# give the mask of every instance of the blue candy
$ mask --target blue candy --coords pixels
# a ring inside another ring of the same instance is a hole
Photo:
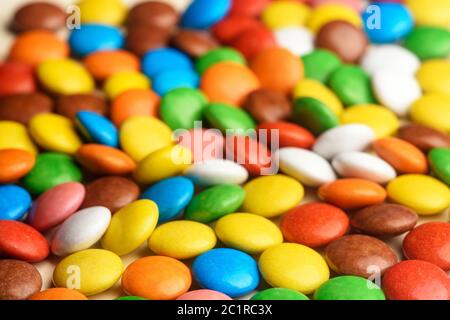
[[[157,204],[159,211],[159,223],[165,222],[176,218],[190,202],[194,194],[194,185],[189,179],[182,177],[175,177],[163,180],[155,184],[149,188],[141,195],[141,199],[148,199],[153,201]]]
[[[18,186],[14,185],[0,185],[0,220],[20,220],[28,210],[30,208],[32,200],[30,194],[24,189]]]
[[[175,69],[193,69],[193,64],[189,57],[185,54],[177,50],[169,48],[164,48],[160,49],[152,50],[145,54],[142,60],[142,70],[145,75],[153,80],[156,75],[164,71]]]
[[[182,88],[197,88],[199,84],[199,76],[194,70],[190,69],[170,69],[162,72],[156,75],[153,79],[152,85],[153,89],[158,95],[163,96],[167,93],[175,89]]]
[[[232,297],[237,297],[242,296],[251,292],[259,285],[260,277],[256,261],[249,255],[243,252],[234,249],[222,248],[217,249],[213,249],[197,257],[192,264],[192,271],[195,278],[203,288],[214,290],[224,293]]]
[[[374,3],[371,5],[374,10],[367,10],[363,15],[363,19],[366,32],[369,38],[372,43],[393,43],[406,37],[411,32],[414,27],[414,21],[412,15],[406,6],[398,3]]]
[[[73,30],[69,38],[69,44],[73,53],[79,57],[83,57],[97,51],[106,50],[114,50],[121,49],[124,44],[124,37],[121,31],[117,28],[111,26],[96,24],[83,24],[80,28]]]
[[[119,146],[119,136],[118,131],[114,124],[106,118],[94,112],[88,111],[79,111],[76,116],[76,124],[79,129],[88,140],[101,144],[116,148]]]
[[[181,26],[185,28],[200,29],[206,29],[212,26],[221,20],[227,15],[231,8],[232,2],[231,0],[194,0],[186,10],[183,15],[181,19]]]

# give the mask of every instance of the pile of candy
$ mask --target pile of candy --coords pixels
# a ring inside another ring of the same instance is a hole
[[[83,299],[109,290],[120,280],[125,299],[173,299],[188,300],[251,297],[256,300],[450,299],[450,224],[448,220],[417,225],[419,217],[446,213],[450,204],[450,2],[446,0],[402,0],[371,3],[355,0],[194,0],[182,14],[164,2],[142,2],[129,9],[119,0],[80,0],[81,26],[71,30],[67,41],[57,34],[77,19],[53,4],[37,2],[21,7],[12,18],[10,28],[17,35],[6,59],[0,66],[0,299]],[[33,264],[50,259],[57,262],[53,274],[54,288],[42,290],[42,276]],[[402,258],[384,241],[405,234]],[[148,245],[143,255],[125,267],[122,259]]]

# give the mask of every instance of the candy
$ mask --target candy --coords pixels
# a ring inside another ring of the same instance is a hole
[[[170,257],[181,260],[194,258],[203,253],[214,248],[216,244],[216,236],[212,228],[204,224],[192,221],[173,221],[162,225],[156,228],[152,234],[148,242],[148,246],[153,253]]]
[[[150,90],[145,90],[137,89],[135,90],[130,90],[126,91],[115,98],[111,106],[110,115],[112,121],[118,128],[126,120],[134,116],[151,116],[155,117],[157,116],[160,99],[157,94]]]
[[[213,38],[207,33],[185,29],[181,29],[173,36],[171,41],[174,46],[179,49],[183,51],[192,57],[197,58],[201,56],[218,47],[218,44],[214,38]]]
[[[46,290],[45,290],[35,294],[30,297],[29,300],[43,300],[47,301],[56,300],[62,300],[66,301],[71,300],[88,300],[88,298],[82,294],[77,291],[72,289],[62,288],[51,288]]]
[[[341,237],[347,232],[349,225],[349,220],[345,212],[336,207],[324,203],[312,202],[314,203],[305,204],[293,209],[284,215],[280,224],[280,228],[284,236],[287,241],[301,244],[312,248],[321,247]]]
[[[34,155],[37,153],[37,149],[32,141],[29,136],[26,127],[22,124],[11,121],[0,121],[0,150],[7,149],[17,149],[29,152]]]
[[[450,32],[444,28],[429,26],[419,26],[414,28],[406,38],[404,43],[405,47],[418,56],[421,60],[425,60],[439,58],[446,58],[450,53]]]
[[[249,112],[254,119],[258,122],[274,122],[286,119],[290,116],[292,109],[291,102],[280,92],[269,89],[258,89],[248,95],[244,104],[245,110]]]
[[[138,71],[140,67],[140,63],[136,56],[124,50],[102,50],[88,55],[83,62],[85,66],[91,75],[97,80],[105,80],[111,76],[116,73],[128,71]]]
[[[176,300],[232,300],[230,297],[220,292],[212,290],[204,289],[198,289],[200,290],[196,290],[188,292],[178,297]]]
[[[23,63],[15,62],[8,62],[0,64],[0,96],[3,96],[11,94],[30,93],[34,92],[36,90],[36,86],[32,67],[27,64]]]
[[[246,196],[241,208],[245,212],[253,213],[268,218],[272,218],[278,216],[291,209],[300,203],[303,198],[304,192],[303,186],[299,182],[292,178],[282,175],[275,175],[271,176],[266,176],[257,178],[247,183],[244,187]]]
[[[354,276],[341,276],[329,280],[322,285],[314,294],[314,299],[317,300],[386,300],[384,293],[377,285],[366,279]]]
[[[176,138],[179,145],[183,146],[191,150],[192,155],[194,163],[210,160],[223,158],[224,142],[224,138],[219,130],[196,128],[188,131],[181,131],[181,134],[177,134]]]
[[[149,238],[156,226],[158,219],[158,209],[155,203],[149,200],[138,200],[124,207],[115,213],[112,218],[109,226],[101,241],[102,247],[107,250],[111,251],[121,256],[130,253],[136,249]]]
[[[192,180],[196,184],[200,186],[207,186],[223,184],[242,184],[247,180],[249,175],[246,169],[242,166],[230,160],[215,159],[196,163],[192,165],[184,171],[184,175]]]
[[[230,15],[225,18],[216,24],[214,26],[211,31],[216,38],[221,42],[225,44],[230,44],[243,33],[251,29],[260,29],[263,27],[259,21],[247,16],[242,16]]]
[[[450,10],[450,4],[445,0],[438,0],[432,3],[428,1],[424,0],[407,0],[406,3],[408,7],[411,11],[418,25],[428,25],[435,26],[448,27],[448,22],[450,19],[449,8]]]
[[[223,47],[215,49],[209,51],[197,59],[195,66],[196,71],[201,75],[205,73],[207,69],[216,64],[227,61],[237,63],[242,65],[246,64],[245,58],[237,51],[231,48]]]
[[[149,79],[140,72],[132,71],[126,71],[124,72],[117,73],[109,77],[105,82],[104,86],[104,90],[107,96],[112,100],[119,96],[121,94],[129,90],[138,89],[149,89],[151,83]]]
[[[259,292],[252,297],[251,300],[273,300],[309,300],[309,298],[305,295],[297,291],[291,289],[281,288],[271,288]]]
[[[185,293],[189,290],[192,281],[190,271],[183,263],[173,258],[161,256],[151,256],[136,260],[127,267],[122,277],[122,289],[128,294],[134,295],[152,300],[173,300]]]
[[[79,111],[90,111],[95,112],[101,115],[105,115],[107,110],[106,102],[103,97],[91,94],[76,94],[72,95],[68,95],[60,96],[57,100],[56,108],[56,112],[70,119],[74,120]]]
[[[52,253],[58,256],[65,256],[83,250],[88,249],[100,240],[108,227],[111,219],[111,212],[106,207],[91,207],[86,209],[78,211],[68,218],[59,228],[53,237],[51,243],[51,249]]]
[[[427,94],[413,104],[410,115],[413,121],[419,124],[425,125],[446,132],[450,132],[450,97],[446,95],[440,94],[433,94]]]
[[[65,26],[66,18],[67,18],[65,12],[58,6],[51,3],[40,2],[38,3],[31,3],[21,6],[16,12],[11,23],[11,29],[19,33],[39,29],[43,30],[56,31]]]
[[[0,151],[0,182],[1,184],[13,182],[21,178],[27,174],[33,167],[35,163],[35,159],[34,155],[26,151],[18,149],[4,149]]]
[[[450,168],[448,164],[450,163],[450,148],[436,148],[432,149],[428,155],[428,158],[431,165],[433,171],[437,177],[450,186]]]
[[[119,279],[123,271],[123,264],[119,256],[110,251],[99,249],[88,249],[73,254],[66,257],[57,264],[53,274],[53,281],[56,287],[68,288],[70,286],[78,286],[77,290],[86,296],[91,296],[105,291],[112,287]]]
[[[161,28],[165,28],[169,29],[175,27],[178,21],[178,15],[175,9],[170,5],[162,2],[156,1],[144,1],[133,6],[128,13],[127,22],[128,25],[147,25],[156,26]]]
[[[0,120],[5,120],[19,122],[27,125],[34,116],[43,113],[47,113],[53,111],[54,104],[52,100],[44,94],[36,93],[31,93],[27,94],[20,94],[10,95],[0,98]]]
[[[181,69],[177,70],[175,69],[164,71],[155,76],[153,84],[153,88],[158,95],[163,96],[169,92],[176,89],[181,88],[197,88],[199,85],[199,78],[195,71],[188,69]]]
[[[114,300],[123,301],[138,301],[149,300],[141,297],[133,296],[124,296],[122,297],[117,298]]]
[[[305,78],[318,81],[325,83],[328,81],[329,77],[336,69],[340,67],[342,63],[338,57],[333,53],[326,50],[317,49],[301,58],[304,64],[305,72]]]
[[[334,113],[339,116],[343,110],[343,106],[341,102],[337,96],[333,92],[320,82],[315,80],[307,79],[303,79],[296,84],[294,90],[293,94],[295,98],[308,97],[314,98],[320,101],[328,107]]]
[[[47,241],[42,234],[30,226],[21,222],[17,221],[0,220],[0,252],[2,252],[2,256],[10,257],[16,259],[33,263],[42,261],[42,260],[46,259],[49,254],[49,247]]]
[[[300,25],[304,25],[307,21],[311,13],[311,10],[305,4],[296,2],[296,1],[285,0],[283,1],[279,1],[273,2],[266,7],[262,14],[261,19],[269,28],[274,29],[278,29],[283,27]]]
[[[96,24],[82,24],[79,29],[76,29],[72,31],[68,40],[72,51],[76,55],[82,57],[99,51],[108,50],[116,50],[122,48],[124,43],[124,39],[122,34],[119,29],[111,26]]]
[[[293,54],[297,56],[302,56],[311,53],[314,49],[314,41],[313,36],[307,28],[299,26],[293,26],[289,27],[286,27],[275,30],[274,35],[275,35],[275,39],[278,45],[279,46],[288,50]]]
[[[260,15],[264,9],[269,3],[271,1],[267,0],[233,0],[232,6],[230,11],[229,14],[232,15],[240,15],[256,17]]]
[[[308,21],[307,26],[315,33],[319,31],[323,26],[332,21],[341,20],[350,23],[356,27],[361,28],[363,23],[361,17],[353,10],[346,6],[339,4],[324,4],[315,9],[312,13]]]
[[[170,38],[170,30],[146,24],[132,24],[128,29],[126,38],[125,43],[126,48],[134,54],[138,56],[144,56],[148,51],[166,47],[168,45]]]
[[[204,111],[204,116],[209,123],[214,127],[224,132],[228,130],[233,131],[245,133],[245,131],[250,129],[254,129],[256,125],[254,121],[249,114],[244,111],[230,105],[224,104],[215,103],[207,105]]]
[[[125,17],[126,13],[126,9],[124,5],[121,0],[81,0],[78,5],[81,13],[81,23],[95,23],[116,25],[120,25],[123,21]]]
[[[442,132],[426,126],[415,124],[411,124],[403,126],[399,129],[398,133],[398,137],[403,140],[407,141],[415,146],[425,152],[429,151],[430,149],[442,147],[450,147],[450,137]]]
[[[210,27],[224,18],[231,9],[232,1],[228,0],[220,0],[215,2],[214,5],[208,0],[194,0],[190,5],[183,14],[181,18],[181,26],[186,28],[199,29],[205,29]]]
[[[273,287],[278,287],[290,289],[298,291],[304,294],[309,294],[313,292],[325,282],[329,279],[329,269],[324,259],[315,251],[305,246],[292,243],[284,243],[272,247],[263,252],[259,259],[259,268],[263,278],[268,283]]]
[[[190,203],[185,212],[185,218],[189,220],[193,220],[205,223],[208,223],[228,214],[236,211],[242,204],[245,198],[245,192],[243,188],[237,185],[223,184],[205,190],[196,195]]]
[[[29,298],[40,291],[42,286],[42,278],[38,270],[32,265],[23,261],[4,259],[0,261],[0,277],[2,280],[0,283],[0,300],[25,300]]]
[[[435,93],[439,94],[450,95],[450,62],[445,60],[430,60],[422,64],[416,75],[422,89],[427,93]]]
[[[112,147],[117,148],[119,144],[118,130],[108,119],[94,112],[86,111],[80,111],[76,116],[76,122],[77,126],[83,135],[89,140],[101,144]]]
[[[445,184],[434,178],[424,175],[411,174],[401,176],[388,183],[387,190],[389,198],[395,202],[408,207],[412,209],[421,215],[431,215],[440,213],[450,205],[450,190]]]
[[[145,54],[142,59],[142,68],[143,72],[147,77],[152,78],[156,76],[160,72],[173,69],[179,70],[180,69],[192,69],[192,63],[188,56],[181,52],[177,50],[169,48],[160,48],[162,49],[152,50]]]
[[[393,237],[398,236],[413,229],[418,221],[418,216],[414,211],[404,206],[393,204],[384,203],[381,204],[370,206],[356,212],[352,217],[351,221],[351,226],[357,230],[365,234],[381,238]]]
[[[238,35],[231,41],[230,45],[241,52],[247,59],[251,59],[260,52],[270,48],[273,48],[277,46],[276,40],[272,32],[263,26],[259,25],[256,27],[249,28]]]
[[[14,185],[0,185],[0,192],[2,195],[2,200],[0,203],[0,220],[20,220],[28,210],[31,205],[31,197],[28,192],[24,189],[18,186]]]
[[[201,287],[221,292],[231,297],[238,297],[249,293],[257,287],[260,281],[257,263],[251,256],[238,250],[225,248],[221,248],[211,250],[201,255],[194,260],[192,267],[193,276]]]
[[[277,137],[278,135],[279,143],[279,147],[296,147],[300,148],[309,149],[314,144],[315,140],[314,136],[307,130],[297,125],[287,122],[277,121],[279,122],[268,122],[262,123],[257,126],[257,131],[261,134],[266,131],[267,139],[267,146],[271,145],[272,141],[272,136]]]
[[[280,231],[272,221],[257,215],[245,213],[235,213],[224,216],[217,221],[215,228],[215,232],[222,243],[229,247],[233,248],[252,254],[258,254],[275,245],[281,244],[283,241],[283,237]]]

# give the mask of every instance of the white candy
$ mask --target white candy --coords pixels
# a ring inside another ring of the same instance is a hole
[[[361,63],[362,68],[367,72],[372,75],[377,71],[385,68],[402,72],[407,73],[412,75],[416,73],[420,66],[420,60],[410,51],[398,45],[390,44],[392,45],[387,45],[373,46],[368,49],[364,57],[362,58]]]
[[[185,170],[184,175],[193,180],[194,183],[201,186],[208,186],[222,184],[243,184],[248,178],[248,172],[244,167],[230,160],[215,159],[202,162],[195,163]]]
[[[51,249],[54,254],[59,256],[63,256],[89,248],[99,241],[109,226],[111,218],[111,213],[109,209],[105,207],[97,206],[78,211],[66,220],[56,232],[51,243]]]
[[[375,139],[375,132],[369,127],[362,124],[349,124],[330,129],[319,136],[312,150],[326,159],[331,159],[341,153],[351,151],[362,151],[368,148]]]
[[[421,88],[414,75],[407,73],[385,68],[374,73],[372,80],[373,89],[377,99],[380,103],[390,109],[399,116],[403,117],[407,115],[412,104],[422,96]]]
[[[306,55],[314,50],[314,39],[312,33],[308,29],[304,27],[293,26],[279,29],[274,32],[275,39],[278,45],[288,50],[295,55],[300,56]]]
[[[347,178],[358,178],[370,180],[377,183],[384,184],[396,178],[396,172],[393,167],[379,157],[369,154],[361,152],[346,152],[340,154],[333,159],[332,164],[333,167],[340,176]]]
[[[329,182],[336,180],[336,176],[329,162],[320,156],[308,150],[299,148],[280,148],[277,152],[280,170],[286,174],[298,180],[307,186],[316,187]]]

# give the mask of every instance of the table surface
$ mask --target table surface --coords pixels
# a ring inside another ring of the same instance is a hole
[[[2,10],[0,10],[0,58],[4,59],[7,55],[11,42],[14,37],[7,29],[7,26],[16,9],[25,3],[34,2],[29,0],[9,0],[7,1],[2,1]],[[43,289],[52,287],[52,274],[56,263],[61,259],[53,256],[47,260],[36,265],[42,276],[44,281]],[[120,281],[113,288],[103,293],[88,298],[98,300],[109,300],[124,295],[120,288]],[[152,254],[144,243],[142,247],[131,254],[122,257],[125,267],[138,258],[147,256]],[[419,223],[423,223],[433,221],[449,221],[450,209],[443,213],[430,217],[421,217]],[[401,245],[404,235],[387,241],[387,242],[397,253],[399,257],[402,257]],[[158,0],[170,3],[180,10],[188,4],[191,0]],[[64,6],[75,3],[73,0],[45,0],[51,2]],[[302,202],[304,203],[315,200],[314,190],[309,190],[305,198]],[[123,0],[126,4],[131,5],[135,3],[141,2],[141,0]],[[184,261],[186,264],[190,265],[191,261]],[[262,284],[260,288],[264,288],[265,284]],[[196,288],[194,283],[192,289]]]

